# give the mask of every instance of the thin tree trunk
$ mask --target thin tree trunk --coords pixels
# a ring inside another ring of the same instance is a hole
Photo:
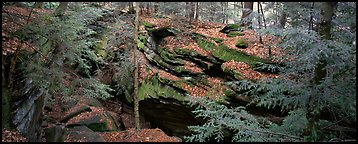
[[[195,13],[194,15],[195,11],[195,3],[194,2],[190,2],[190,21],[193,21],[195,19],[195,15],[194,17]]]
[[[137,57],[136,52],[137,54],[137,45],[138,35],[139,17],[139,1],[138,3],[134,2],[136,6],[135,5],[136,12],[135,23],[134,36],[135,46],[133,50],[133,55],[134,69],[134,104],[135,122],[135,129],[138,130],[140,129],[140,124],[139,107],[138,89],[138,70]]]
[[[258,19],[258,24],[260,30],[261,27],[261,17],[259,14]],[[257,9],[258,13],[260,13],[260,9],[259,4],[260,6],[260,2],[257,2]],[[261,35],[260,37],[260,42],[261,40]]]
[[[222,14],[222,23],[225,23],[225,2],[221,2]]]
[[[197,12],[198,8],[197,10],[198,4],[198,2],[195,2],[194,5],[194,19],[197,20]]]
[[[196,13],[195,19],[198,20],[199,18],[199,2],[196,2],[196,11],[195,9]]]
[[[280,21],[279,19],[280,24],[279,27],[283,29],[285,28],[285,26],[287,19],[287,15],[285,11],[282,11],[282,13],[280,17]]]
[[[259,2],[259,7],[262,15],[264,28],[266,29],[266,25],[264,12],[262,6],[262,5],[259,1],[258,4]]]
[[[309,26],[309,30],[313,30],[313,11],[314,3],[313,1],[311,7],[310,11],[310,15]]]

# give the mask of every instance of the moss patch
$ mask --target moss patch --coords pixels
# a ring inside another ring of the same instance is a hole
[[[240,26],[236,24],[230,24],[226,25],[221,31],[220,29],[220,32],[228,34],[229,32],[233,31],[237,31],[241,30],[241,26]]]
[[[196,41],[200,48],[201,48],[208,51],[214,50],[216,45],[213,43],[203,39],[204,38],[198,38]]]
[[[243,39],[239,39],[236,43],[235,46],[239,48],[243,48],[244,49],[248,47],[248,43]]]
[[[181,59],[176,58],[175,54],[171,53],[168,50],[167,52],[167,48],[158,48],[158,51],[160,55],[160,57],[162,57],[165,62],[170,63],[176,65],[183,65],[184,63],[185,62]]]
[[[231,31],[225,36],[229,37],[233,37],[246,35],[242,32],[235,31]]]
[[[244,62],[252,66],[257,62],[264,62],[264,60],[256,56],[247,55],[246,53],[232,49],[224,45],[221,45],[212,53],[214,57],[218,58],[224,61],[228,61],[233,60],[240,62]]]
[[[216,42],[217,43],[221,43],[223,40],[219,38],[209,38],[212,40]]]
[[[188,49],[187,49],[176,47],[175,49],[174,47],[174,51],[177,55],[192,56],[194,57],[199,55],[196,51]]]
[[[157,98],[162,97],[169,98],[173,98],[180,101],[184,101],[184,96],[176,92],[173,88],[166,86],[161,86],[161,85],[158,80],[157,76],[153,76],[150,80],[146,80],[146,81],[142,83],[138,90],[138,92],[139,100],[143,100],[147,98]]]
[[[143,24],[145,27],[146,28],[154,28],[156,26],[154,24],[147,22],[143,22]]]

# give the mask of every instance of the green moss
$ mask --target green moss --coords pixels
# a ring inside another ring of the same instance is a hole
[[[109,126],[108,122],[104,120],[103,123],[95,123],[87,125],[86,126],[92,130],[96,132],[103,132],[108,130],[108,126]]]
[[[168,50],[167,52],[167,48],[158,48],[158,52],[159,52],[161,57],[162,57],[164,61],[169,63],[183,65],[184,63],[185,62],[181,59],[176,58],[175,54],[171,53]]]
[[[213,43],[203,39],[204,38],[198,38],[196,41],[200,48],[201,48],[208,51],[214,50],[216,45]]]
[[[239,48],[247,48],[248,47],[248,43],[243,39],[239,39],[236,43],[235,46]]]
[[[160,56],[156,55],[153,57],[153,61],[158,65],[164,66],[165,67],[169,67],[169,64],[163,61],[163,60]]]
[[[225,36],[230,37],[242,36],[245,34],[242,32],[235,31],[231,31]]]
[[[191,38],[195,39],[198,38],[208,38],[210,37],[197,33],[192,33],[190,34]]]
[[[221,68],[224,72],[224,73],[234,76],[234,78],[238,79],[239,80],[243,79],[243,75],[242,74],[235,71],[234,70],[223,67],[223,66],[222,64]]]
[[[178,55],[193,56],[193,57],[199,55],[196,51],[188,49],[180,48],[178,47],[174,49],[174,52]]]
[[[236,30],[241,28],[242,27],[236,24],[228,24],[227,26],[231,29],[232,29]]]
[[[225,94],[226,97],[230,97],[236,94],[235,93],[232,89],[226,88],[224,88],[222,89],[224,94]]]
[[[150,80],[147,80],[144,82],[142,84],[139,88],[138,91],[139,100],[143,100],[147,98],[157,98],[162,97],[169,98],[173,98],[180,101],[184,101],[184,96],[178,93],[173,89],[167,86],[161,86],[158,80],[158,78],[157,76],[153,76]],[[164,80],[163,78],[162,80]]]
[[[209,38],[212,40],[216,42],[217,43],[221,43],[223,40],[219,38]]]
[[[246,53],[232,49],[222,44],[212,53],[214,57],[218,58],[222,60],[227,61],[234,60],[240,62],[244,62],[250,65],[251,66],[255,66],[253,65],[257,62],[264,62],[264,60],[256,56],[247,55]]]
[[[154,24],[147,22],[143,22],[143,24],[145,27],[146,28],[154,28],[156,26]]]

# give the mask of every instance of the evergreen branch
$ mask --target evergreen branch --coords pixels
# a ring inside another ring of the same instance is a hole
[[[282,133],[273,132],[267,131],[262,131],[250,129],[246,127],[244,127],[244,129],[256,132],[262,133],[266,133],[275,135],[279,135],[288,137],[295,138],[301,140],[305,140],[303,138],[296,136],[286,134]]]

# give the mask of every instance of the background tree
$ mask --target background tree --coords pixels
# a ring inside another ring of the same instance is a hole
[[[62,16],[65,12],[67,8],[69,2],[60,2],[60,4],[54,13],[55,13],[56,16]]]
[[[242,17],[241,21],[242,25],[247,26],[251,25],[252,21],[251,23],[251,18],[249,17],[248,16],[252,13],[253,9],[253,2],[244,2],[244,9],[242,11],[242,15],[241,19]]]

